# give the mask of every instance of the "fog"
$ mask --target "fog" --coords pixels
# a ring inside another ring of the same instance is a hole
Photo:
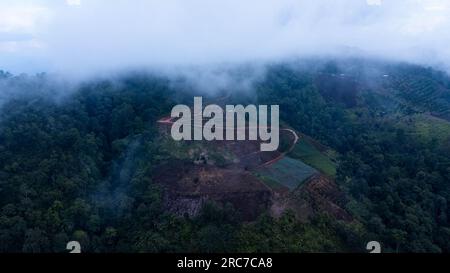
[[[427,64],[446,68],[450,67],[450,8],[450,2],[445,0],[402,0],[394,1],[372,0],[317,0],[313,1],[285,0],[227,0],[219,1],[197,0],[57,0],[53,1],[35,0],[0,0],[0,68],[15,73],[33,73],[43,71],[81,77],[129,69],[146,68],[172,71],[176,68],[267,62],[306,56],[365,56]]]

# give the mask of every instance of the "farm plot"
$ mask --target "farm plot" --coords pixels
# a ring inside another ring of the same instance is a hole
[[[256,171],[256,175],[269,186],[273,188],[281,187],[285,187],[291,190],[295,189],[303,183],[308,178],[317,173],[317,170],[296,159],[286,157],[272,165],[263,168]]]

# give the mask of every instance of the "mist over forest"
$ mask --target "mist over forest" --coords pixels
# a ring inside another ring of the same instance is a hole
[[[123,0],[113,2],[104,0],[83,1],[3,0],[0,4],[0,56],[2,60],[2,68],[15,74],[43,72],[64,74],[73,77],[85,76],[136,68],[171,69],[175,67],[272,61],[307,56],[370,56],[440,66],[447,68],[450,60],[448,32],[450,25],[447,15],[450,8],[446,0],[421,1],[417,0],[387,1],[380,0],[308,1],[283,0],[279,1],[217,1],[213,3],[200,0],[189,1],[171,0],[167,1],[139,0],[132,3]]]
[[[450,2],[443,0],[367,0],[271,1],[91,0],[0,0],[0,252],[27,253],[67,252],[68,241],[79,241],[83,252],[96,253],[127,252],[184,253],[367,252],[366,245],[370,240],[379,242],[384,252],[450,252],[450,48]],[[205,104],[280,105],[280,145],[276,151],[260,152],[260,141],[176,141],[170,136],[171,108],[178,104],[192,105],[194,96],[202,96]]]

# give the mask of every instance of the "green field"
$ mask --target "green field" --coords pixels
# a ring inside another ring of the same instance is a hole
[[[450,139],[450,122],[439,118],[424,114],[418,114],[403,118],[398,124],[399,127],[403,129],[407,132],[416,136],[425,141],[429,141],[434,138],[441,142],[446,141]]]
[[[282,187],[286,187],[292,190],[298,187],[303,182],[318,171],[298,160],[286,157],[272,165],[259,170],[256,173],[267,185],[273,188]]]
[[[303,137],[302,136],[293,151],[288,155],[294,158],[299,159],[323,173],[329,176],[334,177],[336,173],[336,165],[329,156],[325,154],[320,152],[314,145],[310,143],[311,142]]]

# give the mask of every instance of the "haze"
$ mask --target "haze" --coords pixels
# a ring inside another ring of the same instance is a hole
[[[128,1],[122,0],[56,0],[52,1],[32,0],[0,0],[0,68],[15,73],[55,72],[70,75],[80,75],[142,67],[151,68],[198,65],[228,64],[259,61],[269,61],[302,56],[321,56],[362,55],[421,63],[450,68],[450,18],[450,0],[403,0],[393,1],[371,0],[322,0],[318,1],[280,0],[267,1],[257,0],[226,0],[221,1],[191,0]]]

